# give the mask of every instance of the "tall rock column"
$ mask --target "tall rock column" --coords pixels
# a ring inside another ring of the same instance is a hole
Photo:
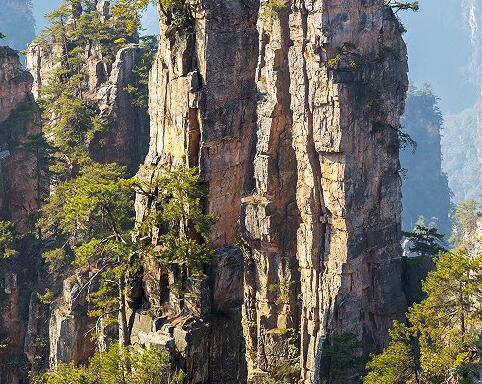
[[[18,254],[10,259],[0,259],[0,342],[3,346],[0,350],[0,383],[15,384],[27,379],[28,367],[27,357],[24,353],[24,346],[27,330],[27,316],[31,294],[35,288],[40,260],[35,248],[35,239],[30,235],[32,230],[31,217],[38,209],[40,204],[39,161],[36,143],[40,132],[39,112],[31,93],[33,79],[30,74],[23,70],[17,52],[7,47],[0,47],[0,220],[7,220],[13,223],[17,234],[23,235],[22,240],[16,243]]]
[[[150,93],[151,138],[149,151],[143,171],[149,173],[149,168],[156,169],[165,164],[199,166],[202,180],[208,187],[208,211],[218,215],[218,220],[212,231],[212,245],[216,247],[233,244],[236,240],[236,224],[239,217],[241,193],[248,156],[249,143],[255,127],[256,112],[254,76],[257,52],[257,32],[255,26],[258,5],[255,0],[244,1],[238,0],[231,1],[211,0],[204,2],[194,0],[189,2],[194,24],[186,30],[175,30],[161,17],[161,35],[159,51],[150,78]]]
[[[188,375],[187,381],[191,383],[213,383],[236,384],[245,382],[243,343],[241,321],[243,259],[240,250],[232,246],[236,243],[242,190],[245,180],[245,170],[249,165],[249,151],[256,125],[256,96],[255,77],[258,35],[256,25],[259,3],[255,0],[194,0],[185,2],[189,19],[182,27],[172,25],[167,13],[161,11],[160,45],[150,78],[150,102],[151,134],[150,149],[144,165],[139,172],[139,177],[149,181],[167,166],[199,166],[200,177],[207,190],[206,210],[219,218],[211,230],[211,245],[216,253],[201,294],[201,306],[190,313],[191,307],[180,311],[175,295],[170,291],[165,273],[154,268],[146,272],[144,287],[148,297],[150,312],[162,318],[165,323],[160,331],[149,333],[151,338],[172,338],[180,365]],[[142,220],[150,203],[146,196],[138,196],[136,207],[138,220]],[[144,333],[138,332],[139,339],[145,338]]]
[[[398,151],[398,130],[407,88],[407,60],[400,25],[390,8],[382,0],[358,1],[297,0],[275,9],[267,3],[262,8],[258,25],[261,31],[258,82],[259,96],[257,145],[254,175],[256,186],[255,193],[244,198],[243,230],[252,254],[250,266],[245,275],[245,332],[248,336],[248,364],[251,378],[259,371],[275,371],[280,364],[291,364],[289,339],[300,349],[302,383],[327,383],[336,380],[324,346],[334,343],[337,335],[354,335],[360,343],[354,354],[359,355],[380,349],[385,344],[392,319],[402,318],[406,303],[401,284],[400,214],[401,202]],[[356,381],[357,372],[348,372],[343,382]],[[289,83],[289,95],[280,92]],[[290,236],[296,236],[295,244],[290,244]],[[299,290],[299,306],[295,305]],[[291,141],[292,149],[284,143]],[[277,171],[281,177],[272,177]]]

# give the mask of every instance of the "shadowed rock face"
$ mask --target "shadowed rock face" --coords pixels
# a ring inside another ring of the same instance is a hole
[[[24,236],[25,241],[20,246],[19,255],[10,260],[0,260],[0,338],[5,346],[0,352],[0,381],[7,384],[16,383],[27,374],[27,359],[23,352],[27,328],[27,318],[30,296],[36,282],[39,262],[32,237],[26,234],[32,229],[29,216],[38,209],[40,202],[40,190],[36,151],[33,145],[34,138],[40,131],[38,110],[31,94],[32,78],[30,74],[22,69],[17,53],[9,48],[0,46],[0,197],[0,219],[10,221],[15,224],[15,229]]]
[[[382,1],[293,1],[274,13],[253,1],[213,1],[189,3],[193,18],[191,31],[173,31],[161,16],[161,40],[150,82],[151,143],[149,153],[139,175],[150,180],[165,164],[197,166],[208,189],[207,209],[220,218],[212,233],[212,246],[217,247],[233,244],[238,233],[245,244],[243,321],[249,379],[260,372],[276,370],[281,363],[293,364],[301,354],[302,383],[322,383],[334,381],[329,360],[323,354],[323,345],[330,343],[335,335],[354,333],[360,341],[359,355],[378,350],[385,344],[392,320],[403,317],[406,302],[401,283],[400,215],[401,205],[397,132],[407,89],[406,49],[402,40],[398,21]],[[137,201],[137,216],[141,219],[149,202],[140,196]],[[150,299],[168,315],[176,305],[160,304],[154,294]]]

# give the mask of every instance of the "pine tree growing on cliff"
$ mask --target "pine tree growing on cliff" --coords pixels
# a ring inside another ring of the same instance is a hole
[[[136,188],[138,193],[147,197],[152,203],[148,208],[144,219],[139,228],[139,236],[155,241],[145,249],[146,254],[154,258],[163,270],[172,272],[177,282],[177,287],[173,287],[180,298],[183,308],[189,279],[203,274],[203,266],[211,259],[212,251],[208,246],[210,229],[216,219],[213,215],[204,213],[203,203],[205,196],[205,192],[199,181],[197,168],[181,168],[177,169],[164,169],[159,176],[149,183],[136,182]]]
[[[426,226],[422,217],[420,218],[412,232],[403,232],[403,234],[411,243],[409,250],[419,256],[428,256],[435,257],[441,252],[447,251],[444,245],[444,239],[445,235],[438,233],[438,229],[433,226]]]
[[[435,260],[436,269],[428,275],[423,284],[423,289],[427,296],[421,303],[413,305],[408,312],[408,326],[395,324],[390,343],[383,353],[374,357],[367,366],[369,373],[364,379],[364,384],[441,383],[473,383],[480,368],[480,348],[479,343],[482,336],[482,306],[480,300],[482,293],[482,254],[470,254],[463,247],[440,254]]]
[[[89,299],[94,305],[91,314],[106,324],[117,321],[119,326],[119,342],[124,345],[129,344],[129,338],[127,320],[126,295],[128,294],[129,279],[136,271],[137,264],[134,259],[135,246],[132,241],[133,215],[133,200],[132,191],[127,181],[123,178],[124,172],[122,168],[114,164],[93,164],[82,169],[77,177],[59,183],[44,208],[40,223],[44,235],[53,240],[60,240],[57,254],[64,257],[62,250],[73,254],[72,266],[87,268],[95,274],[84,284],[81,290],[92,289]],[[94,289],[95,284],[98,284],[98,290]]]
[[[17,255],[16,245],[16,241],[18,240],[17,236],[15,235],[15,231],[14,227],[12,223],[7,221],[0,221],[0,260],[9,258],[13,257]]]

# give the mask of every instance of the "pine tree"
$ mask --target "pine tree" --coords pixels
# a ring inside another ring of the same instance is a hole
[[[150,384],[181,384],[185,375],[182,371],[174,372],[171,366],[170,355],[167,350],[150,348],[137,350],[119,346],[114,344],[107,351],[97,352],[90,360],[88,365],[77,367],[71,363],[61,364],[49,371],[33,378],[33,384]]]
[[[441,252],[447,251],[443,245],[445,235],[438,233],[438,229],[433,226],[426,226],[422,217],[417,223],[413,231],[411,232],[403,232],[403,234],[412,244],[408,249],[419,256],[429,256],[433,257],[438,255]]]
[[[364,379],[365,384],[379,383],[388,384],[415,383],[474,383],[473,379],[480,368],[480,354],[479,341],[482,335],[482,306],[480,300],[482,293],[482,254],[471,255],[463,247],[450,251],[441,253],[435,259],[436,269],[429,274],[423,284],[423,289],[427,296],[421,303],[415,304],[407,311],[408,325],[395,324],[390,343],[383,353],[374,357],[367,366],[369,373]]]
[[[0,221],[0,260],[9,258],[17,256],[18,252],[16,249],[16,243],[19,237],[15,233],[14,225],[8,221]]]
[[[174,274],[178,283],[177,290],[183,304],[182,299],[187,288],[188,279],[202,274],[204,264],[210,260],[212,252],[208,246],[210,229],[216,219],[213,215],[204,213],[203,203],[205,196],[205,191],[199,183],[198,169],[179,168],[177,169],[164,169],[159,176],[149,183],[136,183],[137,193],[144,194],[152,202],[139,229],[139,236],[154,239],[154,242],[146,248],[146,253],[152,256],[163,269]]]

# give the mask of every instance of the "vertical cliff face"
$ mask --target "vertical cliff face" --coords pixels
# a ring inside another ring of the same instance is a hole
[[[26,316],[29,306],[30,296],[37,279],[38,258],[35,249],[35,243],[29,233],[32,229],[30,216],[38,209],[40,203],[39,188],[38,159],[34,143],[40,130],[38,110],[31,95],[32,79],[30,74],[22,69],[17,53],[9,48],[0,46],[0,186],[0,218],[14,223],[16,231],[23,236],[24,241],[18,245],[19,253],[15,258],[0,261],[0,337],[2,345],[0,352],[0,381],[8,384],[17,383],[26,373],[27,360],[23,352],[26,333]]]
[[[301,377],[304,384],[334,381],[329,359],[323,352],[336,335],[354,334],[361,346],[353,352],[359,355],[380,349],[385,343],[392,320],[403,316],[406,304],[401,284],[400,245],[401,195],[398,128],[408,84],[406,54],[399,23],[391,10],[380,1],[331,1],[262,3],[259,11],[257,2],[189,2],[193,25],[192,30],[174,32],[161,15],[161,40],[150,82],[151,145],[147,159],[139,175],[150,180],[166,165],[186,164],[200,167],[200,174],[208,189],[207,209],[220,218],[212,233],[212,245],[217,248],[234,243],[239,220],[239,234],[244,244],[244,291],[243,322],[249,378],[253,379],[259,373],[275,371],[283,364],[296,365],[301,354]],[[174,308],[167,296],[164,303],[153,292],[161,277],[155,277],[147,287],[151,300],[158,308]],[[140,195],[137,201],[137,217],[141,220],[150,201]]]
[[[169,320],[159,332],[163,337],[174,341],[181,366],[188,373],[188,383],[241,383],[245,381],[243,344],[241,322],[242,286],[242,253],[232,246],[236,241],[241,197],[248,160],[249,145],[255,131],[256,103],[255,71],[257,59],[257,25],[258,1],[230,1],[216,0],[207,2],[189,1],[190,22],[185,28],[177,29],[170,24],[170,20],[161,13],[161,35],[159,48],[150,79],[151,142],[148,156],[139,173],[140,177],[149,180],[156,176],[164,167],[183,165],[199,167],[202,182],[207,188],[206,209],[219,218],[212,229],[211,244],[217,251],[202,291],[198,308],[186,308],[181,313],[175,298],[161,282],[167,279],[160,273],[152,273],[146,284],[151,310],[161,318]],[[136,208],[138,219],[142,220],[149,203],[147,198],[139,195]]]
[[[330,360],[324,359],[323,345],[331,343],[335,335],[351,333],[361,340],[359,354],[382,348],[391,320],[402,316],[405,306],[400,277],[400,191],[397,130],[407,87],[406,49],[400,36],[400,25],[390,10],[377,0],[359,7],[356,2],[296,1],[275,15],[262,12],[258,27],[260,31],[260,53],[257,79],[261,100],[258,104],[258,137],[255,164],[256,189],[254,194],[245,198],[243,219],[246,237],[253,250],[252,268],[247,272],[245,312],[251,326],[246,329],[248,336],[248,365],[253,370],[272,371],[284,359],[291,361],[289,344],[283,335],[289,327],[300,335],[301,370],[302,382],[330,382]]]
[[[256,60],[257,33],[255,27],[257,11],[256,1],[234,1],[227,4],[222,1],[210,1],[204,4],[193,0],[191,7],[193,20],[191,29],[176,31],[165,21],[161,21],[161,41],[156,61],[152,70],[150,84],[151,96],[150,100],[151,134],[150,148],[143,171],[149,173],[165,164],[199,166],[202,180],[208,187],[208,210],[220,218],[212,230],[212,246],[217,247],[232,244],[236,241],[236,224],[239,216],[241,193],[248,154],[248,144],[254,131],[255,121],[255,101],[256,95],[254,79]]]

